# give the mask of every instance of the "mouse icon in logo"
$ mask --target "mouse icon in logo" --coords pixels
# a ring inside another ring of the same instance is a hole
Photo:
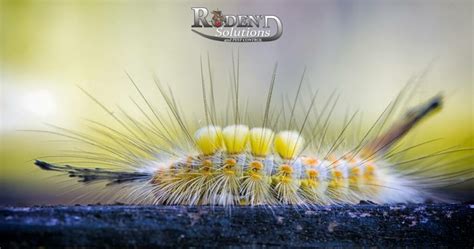
[[[218,10],[213,10],[211,13],[213,14],[211,24],[212,22],[213,26],[218,28],[222,26],[225,22],[225,18],[222,14],[222,11]]]

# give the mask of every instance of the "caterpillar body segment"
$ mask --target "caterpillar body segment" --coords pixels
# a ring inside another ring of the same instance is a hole
[[[368,141],[362,141],[359,145],[345,149],[331,150],[326,155],[308,145],[311,139],[307,140],[303,137],[302,132],[290,129],[279,131],[266,127],[250,127],[241,123],[221,127],[215,124],[205,126],[195,130],[194,134],[186,134],[186,139],[192,142],[192,150],[173,156],[139,160],[146,161],[147,167],[136,167],[129,171],[113,171],[109,170],[81,168],[68,165],[58,165],[37,160],[35,164],[44,170],[64,172],[70,176],[79,178],[79,182],[90,183],[104,181],[108,184],[139,183],[144,187],[140,196],[146,195],[146,199],[153,204],[168,205],[220,205],[224,206],[245,205],[296,205],[303,206],[348,203],[357,203],[361,200],[370,200],[377,203],[419,201],[432,197],[427,188],[422,188],[410,175],[399,172],[391,162],[385,159],[388,150],[416,124],[425,117],[441,106],[442,99],[438,96],[413,109],[378,136]],[[137,198],[131,198],[131,203],[140,202]],[[152,148],[154,144],[149,144],[146,148]],[[165,140],[173,140],[170,136]],[[184,129],[180,120],[180,127]]]

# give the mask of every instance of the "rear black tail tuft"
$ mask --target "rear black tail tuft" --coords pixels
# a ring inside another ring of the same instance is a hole
[[[44,170],[62,172],[67,174],[71,177],[75,177],[79,178],[78,182],[89,183],[94,182],[105,181],[109,183],[107,185],[119,184],[127,182],[140,181],[148,181],[154,176],[150,173],[138,172],[114,171],[106,170],[99,168],[84,168],[76,167],[68,165],[56,165],[45,162],[39,160],[35,160],[35,165]]]

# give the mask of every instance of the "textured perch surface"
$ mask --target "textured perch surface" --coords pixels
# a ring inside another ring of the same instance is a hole
[[[0,248],[33,247],[43,246],[50,247],[60,246],[81,247],[99,246],[111,248],[155,246],[239,247],[281,246],[326,247],[377,246],[414,247],[418,246],[433,247],[447,246],[472,248],[474,244],[474,205],[447,205],[443,204],[413,205],[382,205],[361,204],[350,206],[333,206],[308,209],[297,209],[293,207],[276,207],[272,208],[256,207],[234,207],[230,209],[219,207],[147,206],[106,205],[80,206],[4,207],[0,207]]]

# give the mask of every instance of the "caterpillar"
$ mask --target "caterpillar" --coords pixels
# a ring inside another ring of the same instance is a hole
[[[472,169],[440,174],[422,175],[427,172],[438,172],[436,168],[463,162],[472,156],[470,148],[450,148],[410,159],[393,160],[407,151],[422,146],[430,141],[403,148],[398,143],[415,126],[442,107],[443,97],[438,95],[410,109],[394,121],[390,121],[400,104],[410,91],[407,86],[355,143],[351,142],[348,133],[357,113],[348,116],[338,132],[330,135],[331,126],[330,119],[337,101],[333,93],[319,110],[315,110],[316,91],[310,93],[309,103],[303,103],[302,79],[299,84],[293,103],[283,103],[281,108],[271,107],[276,74],[275,66],[261,119],[255,118],[252,122],[241,108],[238,77],[235,72],[231,81],[231,91],[234,118],[229,122],[219,118],[212,80],[208,86],[202,81],[204,109],[206,125],[191,125],[183,115],[172,91],[166,88],[155,78],[154,83],[166,104],[165,108],[160,109],[153,105],[131,77],[127,74],[133,86],[145,104],[141,105],[134,101],[138,113],[142,115],[142,119],[135,118],[123,111],[119,115],[108,108],[84,90],[86,94],[116,121],[121,130],[99,122],[91,121],[90,128],[95,135],[53,126],[60,131],[48,132],[80,142],[94,149],[88,150],[78,150],[60,157],[81,159],[100,167],[80,167],[65,163],[54,163],[38,158],[35,163],[40,169],[65,174],[83,184],[106,182],[103,192],[118,186],[120,191],[115,190],[107,196],[112,199],[124,199],[129,204],[230,206],[239,205],[290,205],[303,206],[359,203],[362,199],[378,203],[407,202],[421,202],[429,200],[445,200],[439,192],[443,187],[461,182],[460,176],[472,176]],[[444,155],[468,152],[467,157],[457,157],[450,161],[441,159]],[[421,165],[425,167],[406,168],[401,165]],[[229,109],[223,113],[229,115]]]

